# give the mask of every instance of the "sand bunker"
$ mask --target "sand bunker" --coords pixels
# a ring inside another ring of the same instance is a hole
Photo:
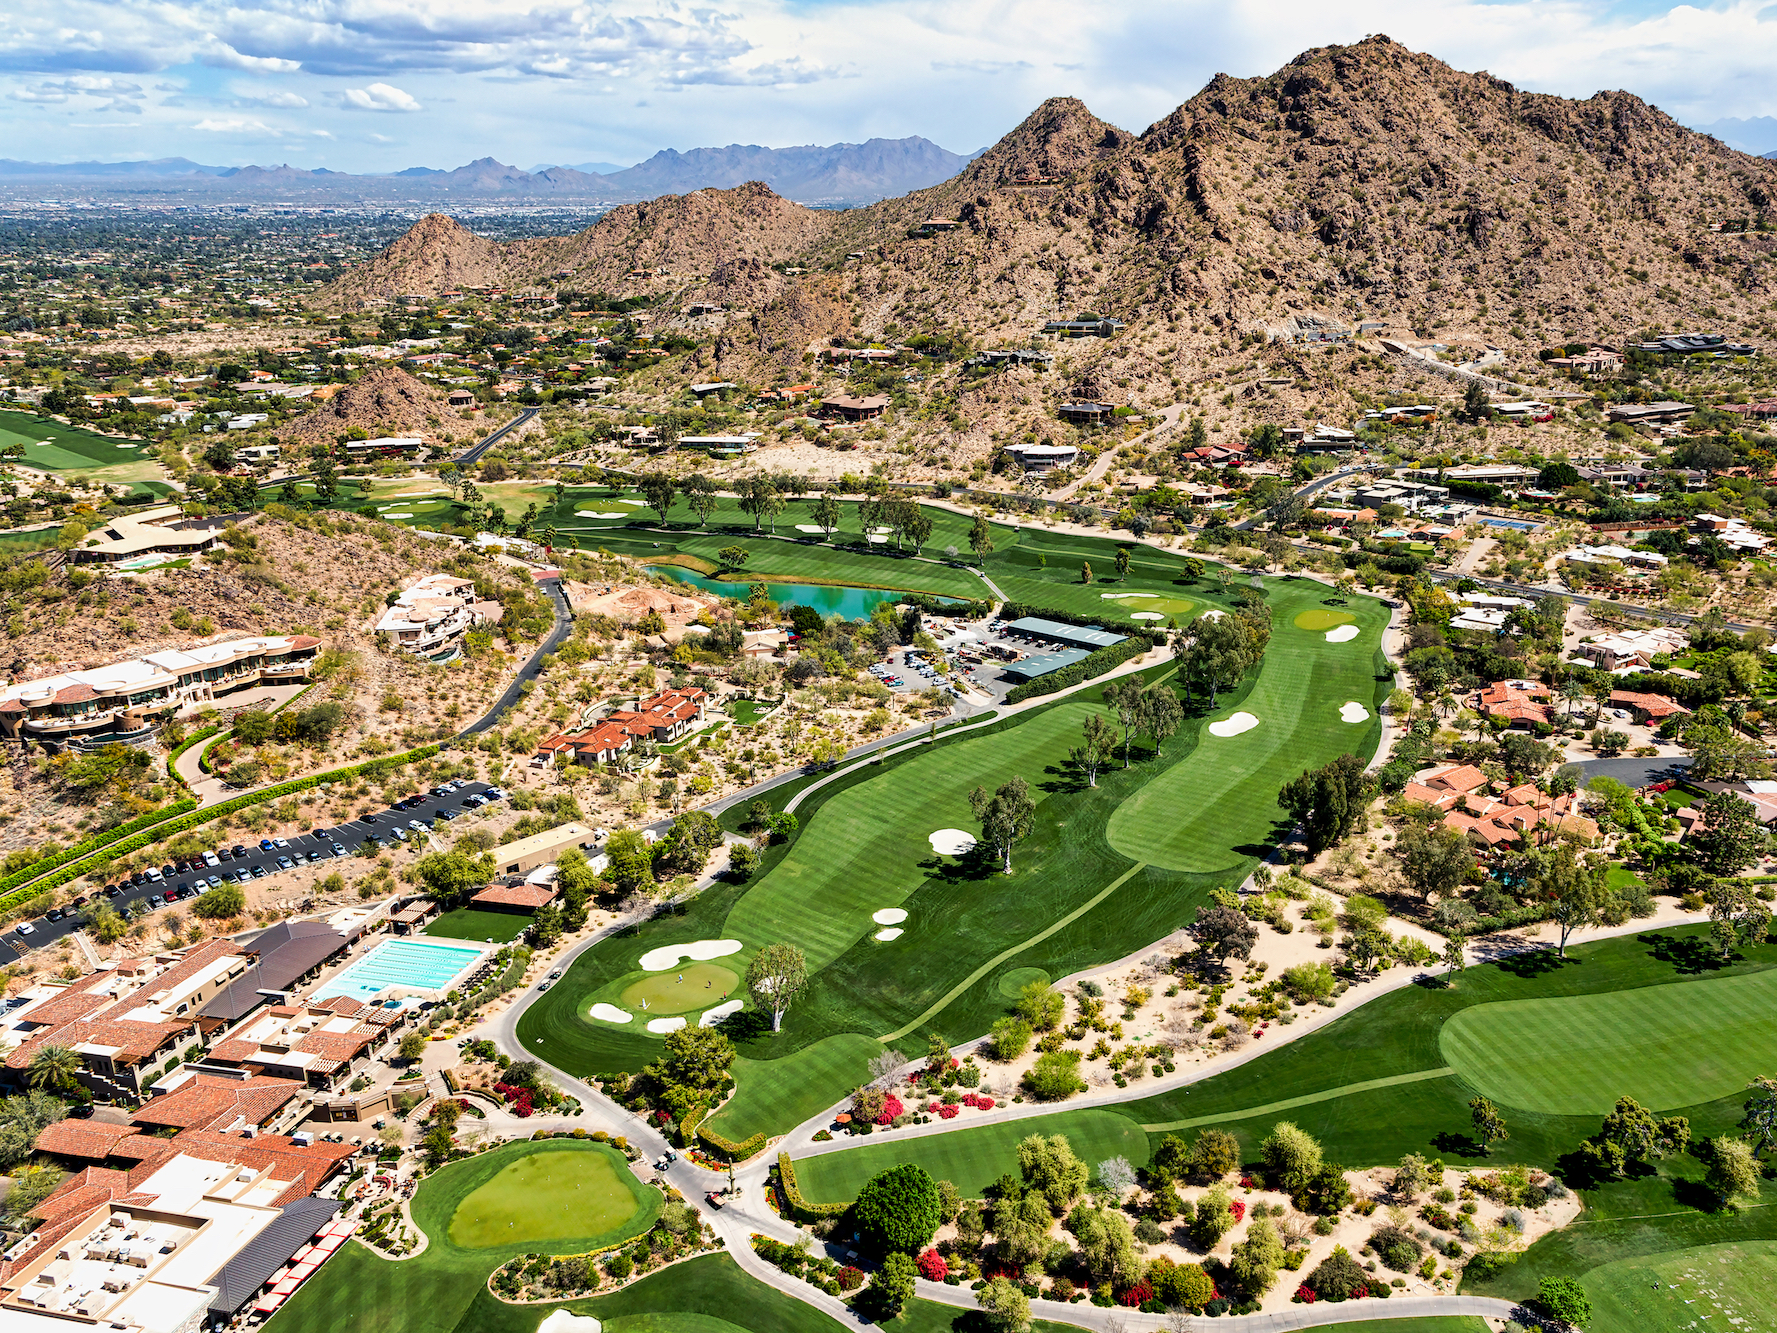
[[[1222,617],[1226,614],[1224,610],[1211,608],[1202,612],[1200,618],[1205,619],[1218,619]]]
[[[950,828],[939,830],[929,835],[929,842],[934,852],[941,855],[960,856],[970,852],[976,845],[977,841],[974,836],[962,830]]]
[[[1334,643],[1346,642],[1356,638],[1360,633],[1360,629],[1355,625],[1348,624],[1336,627],[1325,634],[1326,641]]]
[[[575,510],[575,516],[591,519],[598,519],[605,520],[625,518],[629,515],[623,512],[603,512],[583,510]]]
[[[892,927],[877,932],[873,938],[879,941],[887,942],[897,938],[904,933],[902,928]]]
[[[650,1033],[663,1034],[679,1030],[686,1026],[686,1019],[682,1016],[655,1019],[648,1022],[647,1029]]]
[[[618,499],[613,502],[628,506],[637,507],[645,507],[648,502],[643,499]]]
[[[908,914],[906,910],[898,908],[880,909],[873,914],[872,919],[877,925],[897,925],[907,920]]]
[[[652,972],[666,971],[678,965],[681,959],[705,961],[739,952],[743,946],[739,940],[701,940],[682,945],[666,946],[650,950],[639,959],[638,965],[642,970]]]
[[[601,1002],[592,1006],[590,1013],[591,1017],[603,1021],[614,1023],[629,1023],[634,1016],[627,1011],[607,1003]]]
[[[740,1011],[744,1006],[744,1002],[740,1000],[730,1000],[704,1012],[699,1020],[699,1027],[713,1027],[732,1014]]]
[[[1353,701],[1349,701],[1340,706],[1340,715],[1342,720],[1347,723],[1356,723],[1366,721],[1370,715],[1367,709],[1360,703]]]
[[[566,1307],[557,1309],[544,1318],[538,1326],[536,1333],[602,1333],[602,1322],[594,1317],[574,1314]]]
[[[878,544],[886,544],[889,540],[887,536],[874,534],[870,534],[866,537],[868,542]]]
[[[1101,594],[1101,599],[1106,600],[1128,598],[1156,598],[1158,594],[1143,592],[1112,592]]]
[[[1163,614],[1158,612],[1142,611],[1130,612],[1130,618],[1134,620],[1153,621],[1161,620],[1165,618]]]
[[[414,518],[413,512],[400,511],[395,511],[384,514],[387,519],[395,519]]]
[[[795,529],[800,532],[811,534],[822,535],[826,535],[826,529],[817,524],[796,524]]]
[[[1240,711],[1225,719],[1208,725],[1207,730],[1213,735],[1220,737],[1228,737],[1242,733],[1259,725],[1259,720],[1256,716],[1244,711]]]

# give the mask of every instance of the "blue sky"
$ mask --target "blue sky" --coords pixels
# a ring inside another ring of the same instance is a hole
[[[1192,95],[1214,74],[1264,75],[1304,49],[1382,32],[1466,70],[1487,69],[1526,88],[1582,98],[1604,88],[1628,88],[1690,124],[1777,115],[1777,4],[1666,5],[1647,0],[1610,4],[1565,0],[1361,0],[1336,6],[1297,0],[1094,0],[725,0],[721,5],[648,0],[9,0],[0,10],[1,155],[52,161],[180,156],[224,165],[281,162],[359,172],[457,164],[487,154],[525,167],[541,162],[635,162],[660,148],[748,142],[774,146],[920,134],[958,152],[990,144],[1048,95],[1077,95],[1103,117],[1137,132]]]

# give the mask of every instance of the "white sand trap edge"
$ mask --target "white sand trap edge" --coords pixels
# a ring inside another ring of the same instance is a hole
[[[1201,614],[1199,618],[1208,619],[1218,619],[1222,617],[1226,614],[1224,610],[1214,608],[1204,610]]]
[[[589,1012],[591,1017],[603,1021],[622,1024],[631,1022],[634,1015],[622,1009],[608,1003],[601,1002],[592,1006]]]
[[[1166,618],[1162,613],[1147,611],[1136,611],[1130,613],[1130,618],[1135,620],[1148,621],[1157,621]]]
[[[602,1333],[602,1325],[600,1320],[591,1316],[575,1315],[564,1307],[554,1311],[543,1319],[538,1326],[536,1333]]]
[[[614,503],[635,507],[645,507],[648,502],[644,499],[615,499]]]
[[[623,512],[603,512],[583,510],[575,510],[575,516],[591,519],[600,519],[604,520],[626,518],[627,514]]]
[[[686,1026],[686,1019],[682,1016],[655,1019],[648,1022],[647,1029],[650,1033],[663,1034],[679,1030]]]
[[[396,511],[387,513],[383,516],[390,519],[414,518],[414,513],[405,511]]]
[[[743,946],[739,940],[702,940],[680,945],[665,946],[648,951],[638,961],[638,966],[644,971],[659,972],[675,968],[681,959],[705,961],[739,952]]]
[[[872,918],[875,923],[881,925],[899,925],[907,919],[908,911],[898,908],[879,909],[873,914]]]
[[[1240,734],[1259,725],[1259,719],[1254,715],[1244,711],[1240,711],[1225,719],[1208,725],[1207,730],[1213,735],[1220,737],[1227,737]]]
[[[928,840],[934,852],[942,855],[961,856],[974,849],[978,840],[972,835],[962,830],[950,828],[936,831],[930,835]]]
[[[872,937],[878,941],[887,942],[896,939],[904,933],[902,928],[896,927],[889,927],[878,932]]]
[[[1143,592],[1112,592],[1101,594],[1101,599],[1106,600],[1130,598],[1155,598],[1158,594]]]
[[[875,534],[869,534],[867,537],[868,542],[876,544],[885,544],[889,541],[887,536]]]
[[[1368,720],[1370,715],[1367,709],[1361,704],[1355,701],[1349,701],[1340,706],[1340,712],[1341,720],[1347,723],[1358,723]]]
[[[1326,632],[1325,637],[1326,641],[1334,643],[1346,642],[1356,638],[1361,632],[1358,626],[1351,624],[1344,624]]]
[[[728,1001],[704,1012],[699,1019],[699,1027],[708,1028],[716,1025],[732,1014],[740,1011],[744,1006],[744,1002],[738,999]]]
[[[795,524],[795,528],[797,531],[810,534],[825,535],[826,529],[817,524]]]

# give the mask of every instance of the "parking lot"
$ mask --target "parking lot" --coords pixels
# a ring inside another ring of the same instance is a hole
[[[1003,669],[1014,661],[1052,646],[1005,632],[1002,621],[950,621],[927,617],[924,624],[937,642],[953,680],[998,702],[1024,680],[1005,676]],[[887,662],[873,665],[869,671],[895,692],[916,691],[943,686],[946,682],[927,653],[914,647],[892,651]]]
[[[352,854],[367,838],[385,847],[424,836],[413,824],[428,828],[441,815],[450,820],[489,800],[498,789],[480,782],[452,783],[424,792],[417,792],[397,807],[371,812],[342,824],[315,828],[292,838],[212,845],[212,855],[194,863],[161,865],[137,882],[127,879],[85,894],[85,901],[10,928],[0,938],[20,955],[53,942],[79,928],[84,910],[106,900],[127,919],[191,897],[225,882],[243,883],[278,875],[300,864],[310,864]]]

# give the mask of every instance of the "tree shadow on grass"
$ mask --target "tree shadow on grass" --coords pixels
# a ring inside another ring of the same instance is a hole
[[[1522,979],[1529,980],[1560,970],[1576,960],[1561,958],[1554,949],[1540,948],[1520,953],[1508,955],[1497,960],[1496,966],[1509,974]]]
[[[988,844],[978,843],[971,850],[954,859],[934,856],[916,863],[928,880],[948,884],[986,881],[992,876],[1002,875],[1002,867],[998,853]]]
[[[1433,1145],[1439,1152],[1457,1155],[1466,1158],[1483,1158],[1487,1155],[1484,1146],[1469,1135],[1450,1131],[1442,1131],[1433,1140]]]
[[[1659,933],[1651,933],[1637,936],[1638,942],[1649,946],[1650,955],[1657,960],[1670,965],[1681,974],[1693,975],[1719,970],[1734,962],[1734,957],[1723,958],[1710,940],[1700,937],[1680,937]]]

